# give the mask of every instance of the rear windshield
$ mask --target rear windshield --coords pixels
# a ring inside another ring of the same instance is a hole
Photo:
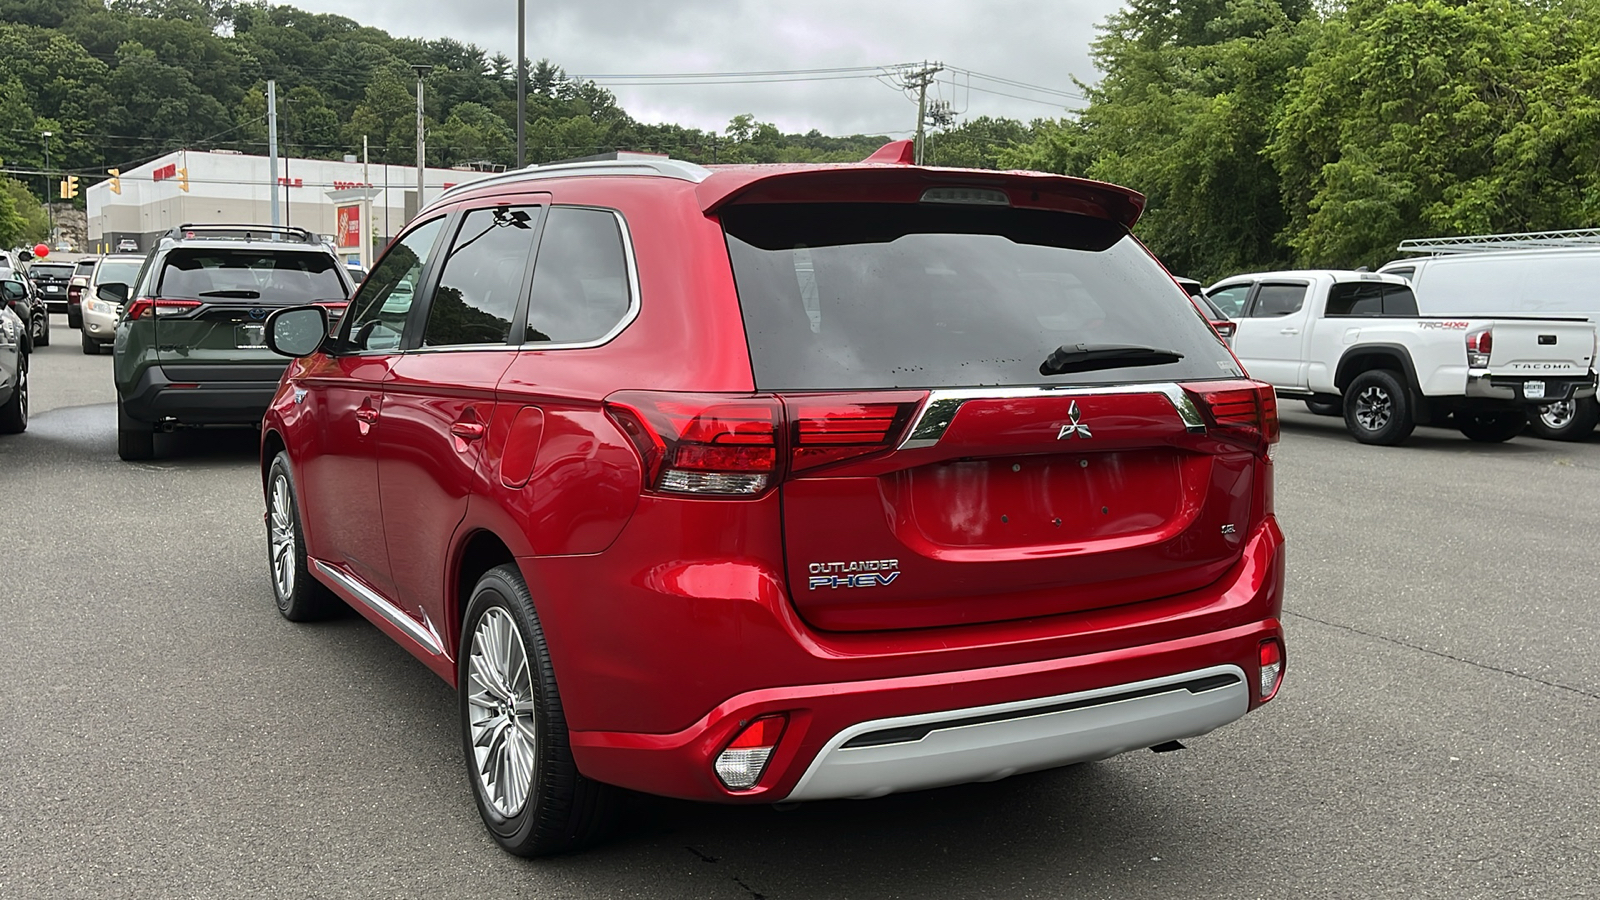
[[[69,264],[59,264],[45,265],[36,263],[29,267],[29,274],[35,277],[60,278],[70,278],[73,272],[73,266]]]
[[[81,260],[76,265],[75,273],[80,275],[89,273],[94,269],[97,260]]]
[[[736,279],[757,387],[766,390],[975,387],[997,385],[1051,385],[1210,379],[1243,374],[1179,286],[1121,226],[1108,221],[1063,212],[906,204],[753,204],[729,207],[721,213]],[[1059,347],[1080,344],[1145,346],[1183,354],[1179,361],[1045,376],[1039,366]]]
[[[1347,282],[1334,284],[1330,290],[1324,313],[1329,317],[1417,317],[1418,311],[1415,297],[1410,287],[1384,282]]]
[[[336,271],[342,264],[330,254],[300,251],[197,248],[172,249],[165,260],[157,287],[158,296],[219,300],[246,300],[274,304],[291,304],[322,300],[342,301],[348,299],[345,284]]]
[[[108,261],[100,264],[95,279],[97,284],[104,284],[119,283],[131,285],[135,280],[142,263],[138,261]]]

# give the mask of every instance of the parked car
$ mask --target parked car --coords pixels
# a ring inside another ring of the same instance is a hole
[[[418,215],[380,258],[331,335],[321,307],[279,310],[268,318],[267,342],[293,361],[262,423],[262,465],[270,578],[281,614],[298,622],[345,601],[457,688],[464,763],[486,828],[505,850],[530,856],[580,845],[605,830],[621,788],[727,804],[856,798],[991,779],[1149,747],[1172,749],[1269,701],[1282,676],[1283,537],[1274,519],[1270,449],[1279,434],[1272,388],[1251,379],[1131,231],[1144,199],[1125,188],[1057,175],[916,167],[903,140],[858,165],[704,167],[656,156],[541,166],[456,187]]]
[[[1231,346],[1233,335],[1236,329],[1236,325],[1225,312],[1206,296],[1200,282],[1194,279],[1183,277],[1175,277],[1174,280],[1188,293],[1211,326],[1225,342]]]
[[[80,328],[82,320],[82,305],[84,289],[89,285],[90,279],[99,260],[99,256],[82,257],[76,262],[73,274],[67,286],[67,304],[66,311],[69,328]]]
[[[109,284],[135,284],[145,257],[137,254],[112,254],[100,260],[91,274],[86,297],[82,303],[82,319],[80,333],[82,352],[88,355],[98,354],[102,348],[111,346],[115,338],[117,322],[123,309],[123,303],[110,299],[99,297],[99,287]]]
[[[28,422],[29,399],[28,395],[29,357],[31,346],[28,323],[17,312],[18,307],[26,309],[29,305],[27,288],[20,280],[10,276],[11,271],[0,272],[0,433],[20,433],[26,429]]]
[[[1417,301],[1407,280],[1394,275],[1335,270],[1306,270],[1249,274],[1226,279],[1205,291],[1220,306],[1242,308],[1232,349],[1252,376],[1272,384],[1280,395],[1304,398],[1314,413],[1340,409],[1350,434],[1363,443],[1394,445],[1403,442],[1418,424],[1452,425],[1473,441],[1506,441],[1523,431],[1529,410],[1551,401],[1594,397],[1596,341],[1595,327],[1581,318],[1419,317]]]
[[[266,348],[262,323],[273,309],[319,301],[341,312],[352,289],[333,247],[304,229],[261,225],[217,225],[183,224],[160,239],[130,285],[101,279],[95,298],[124,306],[114,335],[113,377],[118,396],[118,452],[124,460],[149,459],[154,453],[154,431],[190,426],[259,424],[284,368],[284,361]]]
[[[65,313],[68,309],[68,287],[75,270],[74,264],[53,261],[35,260],[28,265],[28,274],[39,295],[45,302],[50,313]]]
[[[140,248],[137,240],[129,238],[124,238],[119,240],[116,246],[116,252],[121,253],[132,253],[139,252]]]
[[[1581,316],[1600,324],[1600,248],[1591,241],[1600,238],[1600,231],[1589,242],[1562,249],[1523,249],[1532,244],[1537,246],[1539,235],[1444,239],[1449,242],[1407,241],[1401,248],[1410,252],[1428,252],[1420,247],[1435,246],[1446,248],[1450,255],[1393,261],[1378,270],[1409,279],[1422,311],[1431,315],[1468,316]],[[1568,398],[1542,406],[1529,417],[1529,430],[1543,438],[1572,441],[1585,440],[1600,422],[1600,401],[1593,397]]]
[[[46,301],[42,298],[27,269],[16,269],[0,272],[0,277],[20,284],[22,293],[26,295],[25,299],[17,300],[13,306],[13,311],[27,323],[30,349],[34,347],[48,346],[50,340],[49,313]]]

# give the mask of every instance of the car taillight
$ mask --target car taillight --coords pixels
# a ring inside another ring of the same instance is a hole
[[[858,395],[777,396],[771,395],[730,396],[623,391],[606,398],[608,414],[638,450],[644,469],[645,490],[667,493],[718,496],[753,496],[778,483],[787,474],[891,450],[926,394],[922,392],[893,392]]]
[[[1492,327],[1486,327],[1466,334],[1465,341],[1469,368],[1487,368],[1492,350]]]
[[[1281,684],[1283,668],[1283,655],[1281,646],[1275,638],[1260,643],[1259,658],[1260,664],[1258,686],[1259,697],[1262,703],[1272,699]]]
[[[749,722],[717,757],[714,764],[715,773],[721,782],[731,790],[747,790],[757,784],[786,726],[786,715],[778,714],[760,717]]]
[[[779,429],[783,409],[776,398],[622,392],[607,398],[607,413],[639,450],[644,467],[646,489],[675,494],[745,496],[761,493],[779,476]]]
[[[69,285],[68,290],[68,302],[79,301],[82,291],[82,285]]]
[[[1220,336],[1226,340],[1231,340],[1237,329],[1237,323],[1232,321],[1211,321],[1211,324]]]
[[[784,397],[784,404],[790,423],[791,471],[798,471],[891,449],[925,396],[922,392],[875,394],[870,398],[826,397]]]
[[[138,298],[129,304],[126,317],[130,319],[146,318],[152,315],[161,316],[179,314],[195,309],[202,305],[201,301],[195,300],[156,298]]]
[[[1203,411],[1208,414],[1218,437],[1237,437],[1261,446],[1269,451],[1278,442],[1280,435],[1275,393],[1270,385],[1253,382],[1232,381],[1185,385],[1189,393],[1196,398]]]

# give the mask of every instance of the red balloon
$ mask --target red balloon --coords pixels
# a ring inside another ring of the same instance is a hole
[[[39,243],[33,248],[33,252],[36,257],[43,258],[48,256],[49,252],[49,247],[43,243]]]

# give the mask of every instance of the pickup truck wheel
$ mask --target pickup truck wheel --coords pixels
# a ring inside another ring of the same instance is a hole
[[[1310,399],[1304,401],[1308,410],[1314,414],[1321,416],[1337,416],[1341,415],[1341,407],[1339,403],[1334,401],[1327,401]]]
[[[1593,399],[1570,400],[1549,404],[1538,408],[1536,414],[1529,415],[1529,431],[1541,438],[1568,441],[1580,441],[1586,439],[1600,421],[1600,405]]]
[[[1344,394],[1343,413],[1348,432],[1359,442],[1378,445],[1399,445],[1414,431],[1415,421],[1407,390],[1396,374],[1388,370],[1376,369],[1361,373],[1352,382]]]
[[[600,838],[618,818],[624,791],[583,777],[573,760],[562,706],[546,641],[529,591],[515,565],[502,565],[485,572],[474,588],[463,625],[458,668],[459,704],[465,763],[482,820],[499,846],[519,856],[538,856],[574,849]]]
[[[152,426],[140,422],[127,415],[119,398],[117,402],[118,424],[118,456],[125,461],[134,461],[147,460],[154,457],[154,430]]]
[[[1526,426],[1528,417],[1522,411],[1498,411],[1494,412],[1459,412],[1455,414],[1456,425],[1462,434],[1473,441],[1495,443],[1506,441],[1521,433]]]

